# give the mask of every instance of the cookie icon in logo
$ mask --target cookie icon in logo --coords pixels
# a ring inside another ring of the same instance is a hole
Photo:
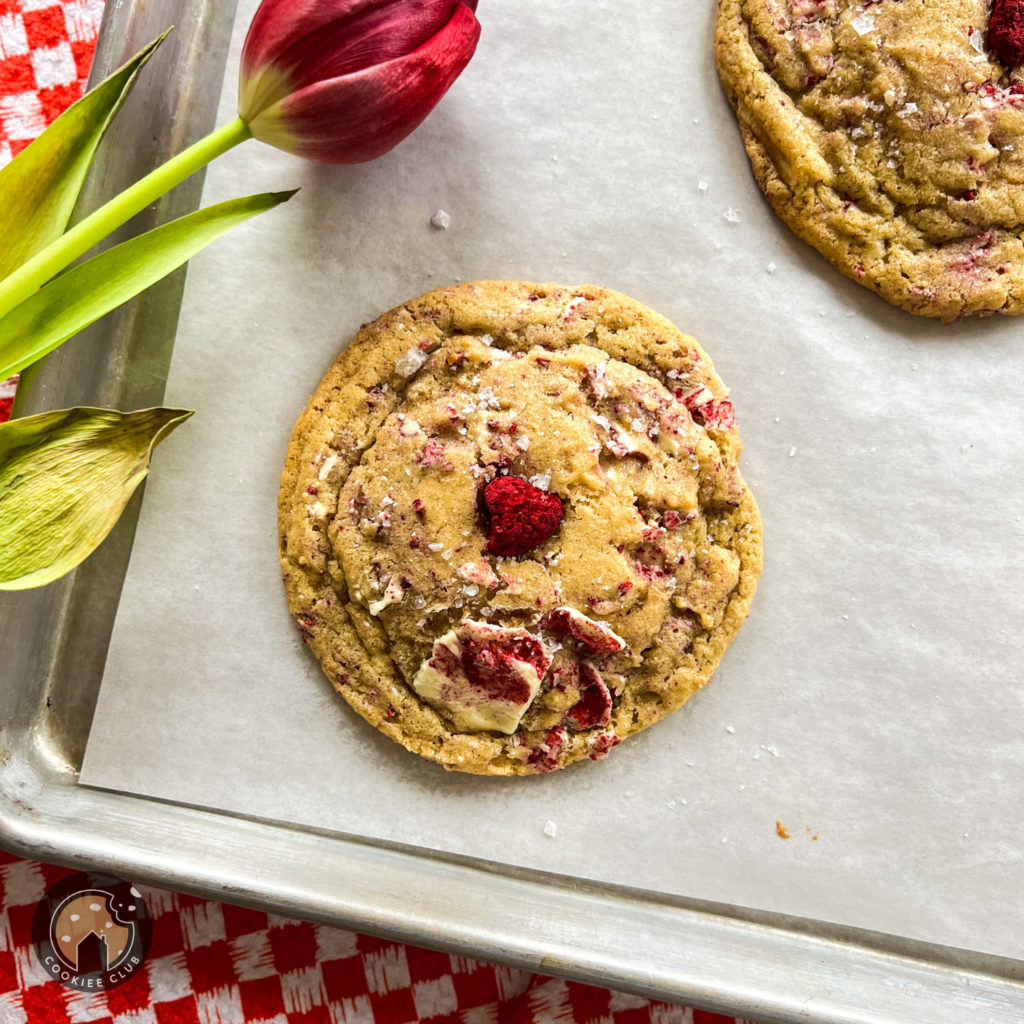
[[[102,945],[104,953],[104,967],[109,970],[117,966],[124,958],[134,938],[134,924],[130,921],[122,923],[111,906],[115,898],[112,893],[99,889],[89,889],[72,895],[60,906],[51,919],[50,939],[62,960],[76,972],[79,968],[79,947],[91,935]]]
[[[141,967],[150,946],[152,923],[140,892],[129,883],[115,878],[88,874],[74,874],[51,888],[37,906],[33,921],[33,940],[37,956],[48,975],[77,990],[98,991],[110,989],[131,979]]]

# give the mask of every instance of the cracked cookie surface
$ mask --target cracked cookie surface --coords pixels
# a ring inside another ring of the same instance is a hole
[[[535,774],[606,754],[617,744],[680,706],[707,681],[746,616],[761,566],[761,525],[757,507],[738,470],[740,442],[727,392],[701,347],[666,320],[623,295],[605,290],[493,281],[465,284],[429,293],[385,314],[362,330],[327,373],[298,422],[288,450],[279,499],[280,555],[289,604],[304,639],[339,692],[360,715],[391,738],[448,769],[492,775]]]
[[[990,0],[719,0],[715,47],[720,78],[739,119],[742,136],[758,184],[779,216],[844,274],[911,313],[951,321],[967,315],[1024,313],[1024,70],[1004,65],[989,46]]]

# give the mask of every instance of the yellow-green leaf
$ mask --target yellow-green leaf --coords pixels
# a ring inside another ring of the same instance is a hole
[[[32,143],[0,171],[0,281],[65,231],[86,175],[100,141],[132,87],[139,72],[165,37],[165,33],[141,51],[121,68],[71,106]]]
[[[78,407],[10,421],[0,426],[0,590],[18,590],[45,585],[65,575],[87,557],[110,532],[135,489],[148,473],[152,451],[173,429],[193,414],[189,409],[154,408],[128,413],[94,408]]]
[[[174,221],[128,241],[64,272],[0,319],[0,381],[36,361],[100,317],[164,277],[232,227],[289,199],[295,191],[266,193],[220,203]]]

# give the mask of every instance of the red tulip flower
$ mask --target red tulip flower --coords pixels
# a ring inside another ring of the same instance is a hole
[[[475,15],[476,0],[263,0],[252,22],[243,49],[240,72],[239,115],[166,162],[66,231],[0,280],[0,321],[96,244],[187,177],[227,151],[253,137],[296,155],[326,163],[356,163],[374,159],[397,145],[425,119],[473,56],[481,29]],[[135,74],[158,44],[158,39],[117,74]],[[4,375],[28,363],[3,363]],[[265,200],[276,204],[291,194],[280,193]]]
[[[114,247],[69,271],[70,265],[132,217],[215,158],[252,137],[316,162],[347,164],[371,160],[391,150],[424,120],[472,58],[480,33],[473,0],[262,0],[246,38],[241,61],[238,117],[205,136],[69,228],[68,220],[95,148],[161,36],[69,110],[0,174],[0,197],[6,244],[0,255],[0,380],[26,367],[105,314],[179,266],[229,228],[284,201],[294,193],[267,193],[216,204]],[[52,478],[45,456],[68,416],[95,414],[111,422],[99,455],[116,462],[119,449],[135,451],[130,416],[153,419],[158,434],[141,438],[145,455],[188,410],[151,410],[127,416],[106,410],[78,409],[4,423],[0,448],[0,528],[0,590],[42,585],[71,570],[101,542],[139,480],[137,457],[131,483],[108,500],[101,483],[72,479],[43,495],[58,512],[76,501],[100,515],[97,528],[78,537],[67,515],[40,513],[40,482]],[[37,440],[31,472],[5,461],[4,437],[8,438],[6,455],[24,456],[26,436]],[[15,481],[4,495],[4,471]]]
[[[350,164],[371,160],[391,150],[422,122],[472,58],[481,30],[475,15],[476,0],[264,0],[252,21],[242,52],[239,91],[239,114],[255,138],[296,155],[326,163]]]

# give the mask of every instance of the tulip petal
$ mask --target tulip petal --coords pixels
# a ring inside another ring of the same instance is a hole
[[[263,8],[280,8],[276,0],[263,4],[249,30],[240,71],[239,113],[247,122],[255,118],[261,110],[291,93],[321,81],[364,70],[410,54],[447,29],[461,7],[463,16],[473,9],[458,0],[382,0],[372,3],[350,1],[316,5],[301,3],[279,15],[273,25],[264,25]]]
[[[336,23],[345,23],[354,27],[353,35],[358,35],[358,19],[364,15],[374,16],[380,12],[397,21],[410,17],[419,20],[422,16],[416,13],[417,4],[408,0],[264,0],[253,17],[243,47],[241,62],[243,76],[254,74],[306,37],[317,37],[322,30]],[[477,0],[438,0],[442,11],[431,15],[436,19],[433,32],[438,30],[449,18],[455,4],[460,3],[475,12]]]
[[[368,11],[353,24],[348,21],[331,24],[300,40],[277,57],[273,65],[287,75],[295,91],[316,82],[364,70],[404,56],[420,48],[445,29],[455,11],[453,0],[412,0],[397,8],[392,4],[379,6]]]
[[[480,36],[480,26],[470,8],[459,2],[445,27],[412,53],[358,72],[319,81],[284,97],[248,122],[255,138],[306,158],[326,163],[349,164],[372,160],[396,146],[426,118],[471,59]]]
[[[125,414],[111,410],[78,407],[10,421],[0,426],[0,590],[20,590],[47,584],[71,571],[101,543],[117,520],[135,489],[147,474],[153,448],[193,413],[183,409],[154,408]]]
[[[334,22],[357,18],[361,13],[377,4],[380,0],[263,0],[252,20],[244,43],[241,59],[241,74],[243,78],[253,75],[306,36],[315,35],[321,28]]]

